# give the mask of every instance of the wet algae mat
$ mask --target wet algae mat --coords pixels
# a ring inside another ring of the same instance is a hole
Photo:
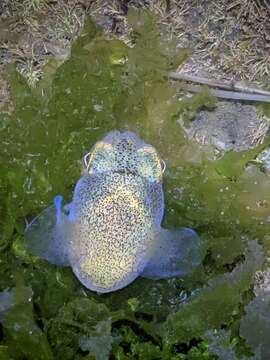
[[[252,161],[265,145],[243,153],[228,153],[218,160],[211,160],[211,151],[186,140],[177,121],[180,112],[188,122],[200,107],[215,107],[215,100],[208,95],[207,90],[200,94],[180,100],[179,84],[171,84],[165,79],[168,71],[177,67],[189,55],[186,50],[176,51],[176,43],[165,34],[161,35],[153,18],[149,13],[133,11],[128,16],[133,29],[132,38],[133,46],[129,47],[116,39],[108,39],[89,19],[80,37],[73,44],[69,60],[59,66],[54,60],[46,65],[44,77],[35,88],[29,88],[23,78],[11,66],[9,73],[12,97],[15,107],[14,114],[1,113],[0,127],[0,219],[1,223],[0,262],[0,359],[120,359],[269,359],[270,308],[269,299],[265,293],[253,296],[254,273],[265,264],[270,248],[270,225],[269,221],[270,179]],[[75,277],[70,268],[59,268],[28,254],[24,246],[24,230],[26,223],[51,203],[54,195],[63,194],[66,200],[70,200],[74,186],[81,174],[83,156],[95,142],[112,129],[136,131],[146,142],[155,145],[167,165],[164,182],[166,202],[165,227],[190,226],[197,230],[207,244],[207,255],[200,267],[189,277],[158,281],[139,279],[123,290],[104,295],[98,295],[84,288]]]

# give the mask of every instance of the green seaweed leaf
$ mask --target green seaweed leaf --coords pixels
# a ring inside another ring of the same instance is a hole
[[[266,144],[263,144],[253,149],[239,153],[231,151],[227,152],[221,159],[216,162],[216,168],[217,172],[224,176],[228,177],[233,179],[239,176],[243,173],[245,168],[250,161],[256,158],[257,155],[265,148]]]
[[[51,343],[55,357],[61,359],[73,359],[79,348],[92,354],[98,360],[103,360],[107,359],[110,352],[113,339],[111,335],[111,318],[109,310],[105,305],[96,303],[92,300],[85,298],[75,298],[61,308],[57,316],[49,321],[46,326],[46,332]]]
[[[246,313],[241,320],[240,325],[240,335],[246,339],[247,343],[252,349],[256,358],[264,360],[269,359],[270,355],[269,335],[270,333],[270,320],[269,316],[270,312],[270,298],[268,294],[261,293],[244,308]]]
[[[165,335],[165,344],[171,344],[189,341],[193,337],[201,337],[203,333],[210,329],[217,329],[224,324],[229,324],[232,320],[232,316],[239,311],[239,304],[241,301],[241,293],[248,290],[252,282],[254,273],[262,264],[262,256],[260,246],[255,242],[250,242],[245,262],[237,267],[230,273],[218,276],[210,280],[207,287],[203,288],[196,296],[187,303],[182,305],[176,313],[169,315],[164,329]]]
[[[5,307],[2,310],[1,320],[6,338],[7,347],[6,351],[8,354],[16,359],[26,358],[30,360],[52,360],[53,356],[49,344],[45,335],[36,323],[33,310],[32,296],[32,292],[31,288],[26,287],[21,283],[21,279],[19,277],[16,288],[10,291],[6,291],[1,294],[0,299],[5,303]]]

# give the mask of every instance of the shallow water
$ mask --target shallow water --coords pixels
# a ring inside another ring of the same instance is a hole
[[[174,42],[159,34],[152,16],[146,13],[129,13],[129,19],[135,30],[134,47],[129,48],[117,39],[108,40],[89,20],[80,38],[73,45],[70,59],[61,65],[53,61],[45,67],[45,76],[35,89],[30,89],[23,78],[12,67],[9,74],[15,110],[12,115],[1,113],[0,142],[0,203],[2,236],[1,240],[0,289],[8,291],[12,297],[1,294],[0,301],[5,302],[3,313],[0,353],[8,359],[75,359],[87,358],[106,359],[110,355],[118,359],[177,359],[194,358],[212,359],[221,350],[240,353],[248,358],[258,352],[259,345],[267,355],[270,347],[263,336],[256,342],[249,342],[250,332],[249,318],[243,312],[244,307],[253,297],[251,290],[254,282],[254,274],[262,265],[270,249],[269,230],[270,178],[256,166],[248,164],[268,143],[244,153],[228,153],[216,161],[213,149],[200,146],[186,139],[177,120],[179,113],[184,114],[186,121],[190,121],[198,109],[204,106],[213,107],[215,102],[206,92],[179,102],[179,84],[169,84],[165,77],[170,69],[175,69],[188,55],[187,51],[176,52]],[[26,223],[51,203],[55,195],[63,194],[66,201],[70,200],[74,186],[81,174],[83,156],[95,142],[112,129],[136,131],[144,140],[156,146],[167,166],[164,179],[166,206],[164,224],[168,227],[188,226],[197,230],[207,243],[208,253],[202,265],[189,278],[158,281],[139,279],[121,291],[99,296],[82,287],[69,268],[58,268],[28,254],[24,248],[23,233]],[[229,339],[227,345],[219,342],[214,329]],[[263,316],[264,329],[269,329],[270,320]],[[243,338],[239,336],[240,325]]]

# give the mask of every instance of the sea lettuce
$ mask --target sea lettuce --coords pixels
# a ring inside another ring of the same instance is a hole
[[[19,278],[17,285],[14,289],[3,291],[0,295],[1,306],[0,321],[3,327],[7,347],[5,351],[8,356],[15,359],[20,359],[23,357],[30,360],[32,359],[43,360],[53,360],[53,355],[50,346],[44,333],[40,328],[35,321],[35,315],[33,309],[32,295],[33,295],[31,288],[24,286]]]
[[[73,359],[77,351],[80,349],[85,352],[89,352],[98,360],[104,360],[108,358],[110,352],[113,339],[111,335],[111,316],[107,307],[102,304],[98,304],[87,298],[75,298],[60,309],[57,316],[48,321],[45,330],[52,346],[56,358],[67,359]]]
[[[180,84],[168,82],[167,74],[185,60],[191,51],[184,49],[176,49],[176,42],[159,29],[155,18],[151,13],[132,10],[127,16],[133,29],[129,46],[117,39],[107,36],[91,19],[87,20],[81,35],[72,45],[70,58],[62,64],[52,60],[44,67],[44,77],[33,90],[12,65],[8,70],[14,113],[0,113],[0,291],[0,355],[6,359],[106,359],[110,357],[118,359],[213,359],[221,355],[224,347],[228,349],[228,356],[239,355],[240,347],[233,346],[232,341],[239,341],[248,353],[268,352],[264,336],[268,328],[266,304],[247,296],[251,291],[256,270],[260,268],[264,251],[269,251],[269,178],[250,162],[264,146],[240,154],[230,153],[214,161],[213,150],[199,145],[186,138],[177,120],[181,114],[189,121],[200,107],[214,107],[214,100],[205,89],[201,94],[186,98]],[[82,157],[99,138],[112,129],[133,130],[156,147],[167,165],[164,188],[166,203],[164,225],[169,227],[190,226],[197,230],[207,245],[207,255],[200,267],[188,277],[157,281],[138,279],[128,287],[110,294],[98,295],[84,288],[73,274],[70,268],[59,268],[29,254],[25,249],[23,235],[26,224],[43,209],[50,205],[55,194],[63,194],[67,201],[71,198],[75,183],[81,175]],[[265,329],[260,338],[251,339],[250,324],[257,330],[260,326]],[[255,307],[262,316],[254,319],[251,314]],[[220,334],[225,343],[213,338],[215,333]]]
[[[256,298],[245,307],[245,314],[241,320],[240,325],[240,335],[245,339],[255,355],[260,359],[264,360],[269,359],[270,355],[269,335],[270,333],[270,319],[269,315],[270,311],[270,297],[268,293],[260,292]]]
[[[188,302],[180,306],[178,310],[174,313],[169,315],[164,326],[164,343],[170,344],[186,342],[192,339],[192,337],[200,338],[208,329],[217,329],[232,322],[233,315],[239,312],[239,306],[242,300],[242,293],[246,292],[252,284],[254,272],[262,266],[262,256],[260,248],[256,242],[251,242],[245,255],[246,259],[244,263],[241,264],[230,273],[214,277],[209,281],[207,286],[202,289]]]

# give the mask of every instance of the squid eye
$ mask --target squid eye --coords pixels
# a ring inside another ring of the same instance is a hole
[[[162,175],[164,172],[166,167],[165,163],[159,156],[157,152],[154,147],[151,146],[146,144],[142,147],[140,147],[137,151],[138,158],[137,159],[138,164],[137,165],[137,169],[139,174],[143,177],[147,178],[149,181],[154,182],[158,182],[162,180]]]
[[[83,159],[84,163],[85,166],[87,171],[89,170],[89,167],[90,163],[89,158],[91,154],[91,152],[89,152],[85,155],[84,155]]]
[[[162,171],[161,169],[162,173],[163,175],[166,169],[166,164],[164,160],[162,159],[161,158],[162,167]]]
[[[97,142],[94,146],[89,152],[84,155],[83,160],[86,169],[88,173],[100,173],[102,172],[111,170],[114,164],[114,153],[113,148],[111,144],[100,141],[101,142]]]

